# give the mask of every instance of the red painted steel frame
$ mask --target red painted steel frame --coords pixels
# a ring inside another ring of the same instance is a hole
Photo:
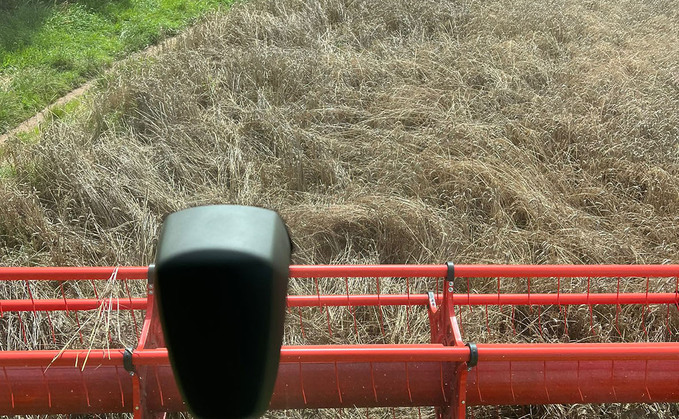
[[[679,275],[679,265],[455,265],[455,277],[472,278],[495,277],[674,277]],[[298,278],[329,277],[427,277],[444,278],[448,272],[447,265],[324,265],[290,266],[290,276]]]
[[[675,277],[679,275],[679,265],[455,265],[455,277],[471,278],[494,277],[660,277]],[[443,278],[447,275],[447,265],[292,265],[290,269],[290,278],[323,278],[362,277],[370,278],[383,277],[420,277]],[[0,272],[0,280],[54,280],[58,281],[73,280],[107,280],[115,274],[116,279],[147,279],[147,267],[1,267]]]
[[[568,294],[457,294],[452,298],[455,305],[560,305],[619,305],[642,304],[679,304],[679,294],[675,293],[592,293],[588,294],[584,293]],[[378,295],[316,295],[288,296],[288,307],[359,306],[411,306],[426,305],[429,299],[427,294],[382,294]],[[438,295],[436,300],[440,300],[442,296]]]
[[[452,301],[457,305],[535,305],[610,305],[661,304],[679,304],[679,293],[626,293],[622,294],[610,293],[593,294],[457,294]],[[23,311],[74,311],[95,310],[100,308],[118,310],[145,310],[148,304],[146,298],[119,299],[66,299],[24,300],[0,300],[0,312]],[[301,295],[288,296],[287,301],[288,307],[385,306],[422,306],[427,304],[430,297],[426,294],[377,294],[373,295]],[[440,294],[436,300],[442,299]]]
[[[520,362],[529,361],[597,361],[601,360],[618,361],[679,361],[679,345],[675,343],[593,343],[549,344],[478,344],[479,361],[495,362],[508,360]],[[325,363],[340,362],[344,363],[395,362],[468,362],[470,353],[466,346],[447,346],[435,344],[395,344],[282,346],[280,363]],[[95,349],[91,350],[66,350],[6,351],[0,352],[0,367],[73,367],[78,368],[122,365],[125,349]],[[162,366],[169,365],[167,351],[164,347],[154,349],[140,349],[133,352],[131,356],[134,366]]]
[[[445,285],[442,293],[431,300],[425,294],[325,295],[288,296],[288,307],[428,305],[434,343],[415,345],[339,345],[282,347],[278,378],[271,404],[272,409],[317,407],[438,406],[440,416],[462,418],[468,405],[633,402],[679,402],[679,343],[543,344],[477,344],[478,364],[468,369],[472,353],[463,341],[454,314],[454,305],[507,305],[679,304],[678,292],[653,293],[509,294],[452,294]],[[74,413],[134,412],[136,417],[162,417],[163,413],[185,409],[172,374],[153,304],[153,294],[150,288],[148,298],[94,299],[12,300],[0,301],[0,312],[18,311],[93,310],[103,307],[124,310],[147,310],[139,344],[130,357],[136,370],[131,375],[124,367],[125,350],[0,351],[0,415]],[[456,278],[593,277],[665,277],[676,278],[679,274],[679,265],[628,266],[622,265],[575,266],[532,266],[456,265]],[[386,266],[291,266],[290,275],[296,278],[445,278],[449,271],[445,265],[390,265]],[[94,267],[90,268],[0,268],[0,281],[146,279],[148,267]],[[206,356],[213,356],[219,362],[218,348],[206,348]]]

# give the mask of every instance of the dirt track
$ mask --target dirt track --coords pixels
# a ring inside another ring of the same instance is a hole
[[[69,102],[75,98],[84,94],[93,84],[92,80],[66,94],[53,103],[46,107],[35,115],[4,134],[0,135],[0,144],[2,144],[12,136],[29,131],[37,127],[44,121],[46,117],[55,107],[63,105]]]

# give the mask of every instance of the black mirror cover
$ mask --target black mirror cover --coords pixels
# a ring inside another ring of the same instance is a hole
[[[198,417],[240,418],[261,416],[268,407],[277,373],[282,339],[291,249],[290,239],[283,221],[276,212],[260,208],[242,206],[216,205],[193,208],[177,212],[167,217],[160,236],[154,272],[154,286],[166,344],[178,386],[190,410]]]

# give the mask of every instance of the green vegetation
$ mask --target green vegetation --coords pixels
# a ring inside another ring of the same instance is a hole
[[[117,59],[152,44],[165,37],[173,35],[206,12],[222,5],[229,4],[231,0],[1,0],[0,5],[0,133],[4,132],[37,112],[54,100],[89,78],[93,77]]]

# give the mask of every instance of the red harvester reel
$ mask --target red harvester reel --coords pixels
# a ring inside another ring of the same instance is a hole
[[[273,211],[241,206],[207,206],[181,211],[166,218],[153,267],[0,268],[0,284],[13,284],[17,299],[0,300],[4,340],[12,350],[0,351],[0,415],[133,412],[135,418],[163,417],[165,413],[189,410],[199,417],[254,417],[269,409],[412,407],[435,406],[438,418],[464,418],[470,406],[635,402],[679,402],[679,321],[679,265],[452,265],[290,266],[290,242],[283,222]],[[625,342],[630,325],[623,320],[635,315],[642,342]],[[126,329],[137,339],[135,347],[112,347]],[[422,324],[429,326],[429,343],[409,340],[421,338]],[[289,278],[295,289],[309,292],[286,295]],[[74,338],[64,342],[60,336],[73,326]],[[348,344],[326,344],[340,339]]]

